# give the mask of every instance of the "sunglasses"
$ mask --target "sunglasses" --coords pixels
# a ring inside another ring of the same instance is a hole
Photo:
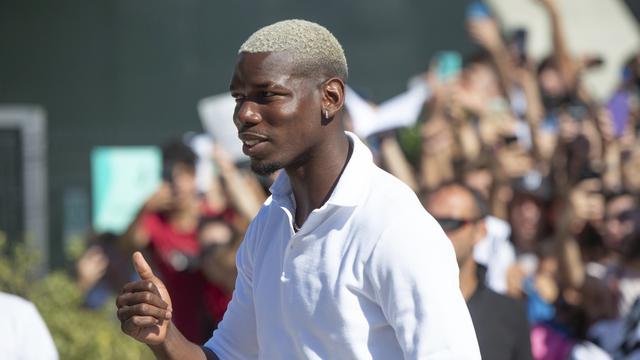
[[[455,231],[463,227],[468,224],[472,223],[476,223],[478,221],[482,219],[482,217],[471,219],[447,218],[434,218],[439,224],[445,232],[450,232]]]

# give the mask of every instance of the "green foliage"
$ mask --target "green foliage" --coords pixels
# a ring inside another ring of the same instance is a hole
[[[419,168],[421,148],[421,141],[420,128],[423,124],[421,122],[417,122],[413,127],[402,128],[397,130],[398,140],[405,155],[408,160],[415,168]]]
[[[0,291],[16,294],[33,302],[40,312],[52,335],[61,359],[153,359],[152,355],[145,345],[139,343],[120,332],[120,325],[115,315],[116,311],[114,301],[109,301],[102,309],[95,311],[82,307],[83,295],[73,279],[63,271],[57,271],[43,277],[37,278],[34,272],[40,258],[39,254],[25,245],[19,244],[9,250],[6,245],[6,239],[0,238]]]

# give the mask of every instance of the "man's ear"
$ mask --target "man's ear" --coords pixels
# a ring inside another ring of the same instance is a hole
[[[345,84],[340,78],[331,78],[323,83],[322,88],[322,109],[323,115],[327,117],[326,121],[333,119],[336,114],[343,108],[345,95]]]

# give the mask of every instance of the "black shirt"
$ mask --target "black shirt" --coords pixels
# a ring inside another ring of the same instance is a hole
[[[478,287],[467,303],[472,318],[478,341],[482,358],[486,360],[511,360],[532,359],[530,341],[530,330],[524,305],[516,300],[497,293],[486,287],[484,276],[486,269],[478,264]]]

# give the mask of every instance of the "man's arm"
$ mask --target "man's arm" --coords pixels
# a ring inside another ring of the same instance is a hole
[[[571,87],[575,86],[577,83],[577,76],[578,76],[576,64],[570,53],[567,43],[565,34],[562,28],[562,19],[558,9],[557,0],[539,0],[544,9],[548,14],[550,21],[552,33],[553,51],[553,57],[557,64],[561,75],[566,84]]]
[[[402,219],[398,219],[383,233],[365,266],[367,275],[375,290],[374,295],[389,324],[393,329],[405,359],[481,359],[473,325],[468,309],[459,288],[458,269],[452,245],[433,218],[414,208],[404,212]]]
[[[213,351],[205,347],[202,347],[195,344],[186,339],[174,325],[170,323],[165,341],[158,345],[148,345],[158,360],[172,360],[176,359],[199,360],[217,360],[219,359]]]
[[[413,168],[403,153],[400,145],[395,136],[395,132],[387,132],[379,134],[380,142],[380,151],[385,169],[408,185],[416,193],[419,189],[418,183]]]
[[[470,20],[467,25],[468,31],[472,39],[486,50],[490,57],[496,68],[502,92],[506,98],[508,97],[512,88],[515,70],[514,65],[510,60],[510,55],[502,38],[497,24],[495,20],[487,17],[488,18],[479,18]]]

